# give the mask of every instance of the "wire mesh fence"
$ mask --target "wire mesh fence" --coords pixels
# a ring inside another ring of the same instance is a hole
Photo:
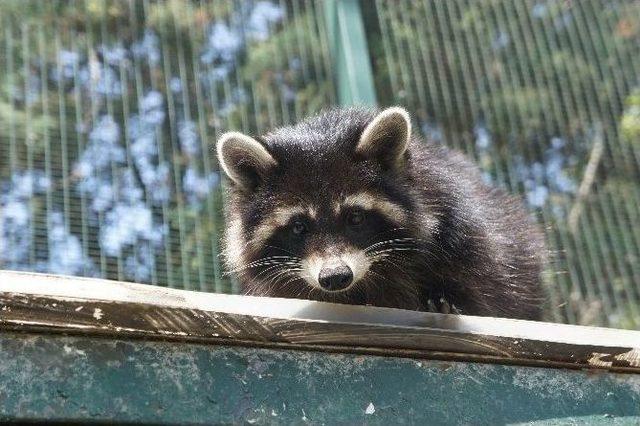
[[[228,128],[254,133],[291,122],[337,102],[323,3],[309,0],[251,1],[87,1],[62,2],[3,1],[0,7],[0,268],[100,277],[205,291],[237,292],[223,273],[218,255],[223,199],[218,168],[211,150],[218,135]],[[378,102],[407,105],[424,136],[464,151],[482,166],[487,180],[522,195],[544,226],[551,255],[547,284],[551,317],[556,321],[638,328],[640,319],[640,3],[624,1],[441,1],[378,0],[362,4]]]
[[[220,177],[211,149],[219,133],[228,128],[254,132],[296,120],[332,102],[334,94],[321,14],[312,2],[131,1],[24,2],[11,1],[0,4],[2,20],[0,125],[0,180],[2,187],[0,219],[0,268],[93,276],[210,291],[234,291],[220,269],[218,233],[222,225]]]
[[[482,166],[486,179],[523,196],[544,227],[550,254],[550,269],[546,279],[550,300],[550,313],[556,321],[635,328],[640,325],[640,135],[638,131],[640,34],[640,3],[623,1],[591,1],[571,2],[549,1],[412,1],[390,2],[379,0],[368,18],[377,28],[368,32],[379,98],[385,103],[406,104],[414,112],[425,135],[466,152]]]

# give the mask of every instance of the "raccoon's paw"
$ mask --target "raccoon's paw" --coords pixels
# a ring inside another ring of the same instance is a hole
[[[438,302],[439,308],[430,298],[427,302],[427,312],[435,313],[450,314],[461,314],[461,312],[454,304],[450,303],[444,298],[440,298]]]

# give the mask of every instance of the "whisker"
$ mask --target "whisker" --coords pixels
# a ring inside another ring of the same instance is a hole
[[[426,241],[425,240],[407,237],[408,238],[391,239],[378,242],[374,244],[370,245],[363,250],[367,252],[375,248],[387,245],[413,244],[416,245],[420,242]]]
[[[284,263],[285,260],[291,262],[300,262],[302,259],[298,257],[288,256],[269,256],[267,257],[260,258],[246,264],[240,266],[236,268],[228,270],[227,273],[231,273],[256,266],[260,266],[262,264],[267,264],[264,262],[277,262]]]

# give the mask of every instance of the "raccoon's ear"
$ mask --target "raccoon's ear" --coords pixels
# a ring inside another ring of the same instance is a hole
[[[244,189],[251,190],[255,188],[277,164],[273,157],[262,144],[253,138],[238,132],[229,132],[222,135],[217,144],[217,154],[219,163],[226,174],[233,182]]]
[[[411,124],[409,115],[407,111],[400,107],[391,107],[380,112],[364,130],[356,147],[356,153],[365,157],[374,159],[380,162],[383,167],[387,169],[396,169],[402,165],[407,146],[411,133]]]

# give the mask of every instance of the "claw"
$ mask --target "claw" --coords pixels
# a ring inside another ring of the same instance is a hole
[[[441,298],[440,301],[441,306],[440,309],[440,313],[447,314],[451,313],[451,307],[447,301],[443,298]]]
[[[433,313],[438,313],[439,311],[431,299],[430,299],[428,300],[427,301],[427,311]]]
[[[455,306],[456,305],[451,304],[451,313],[459,315],[463,313]]]

